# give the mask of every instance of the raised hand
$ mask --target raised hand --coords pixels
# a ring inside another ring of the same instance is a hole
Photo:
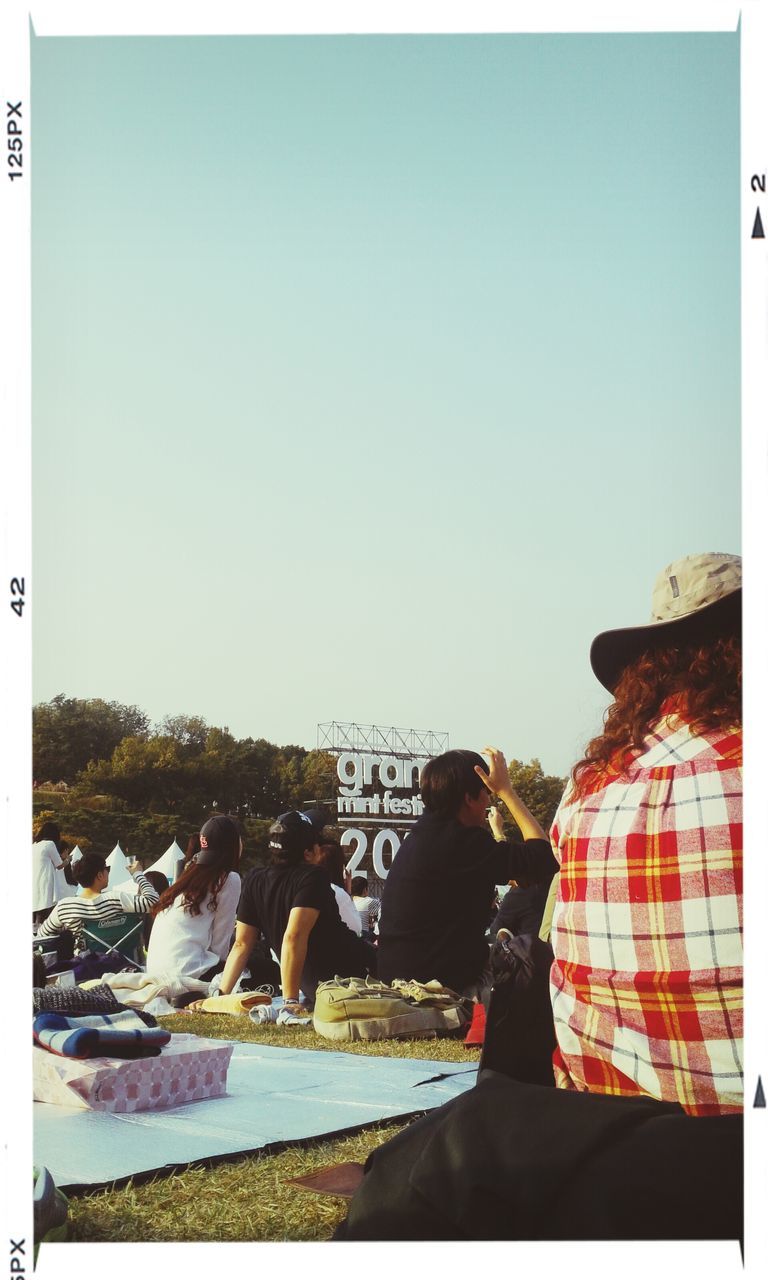
[[[510,786],[509,774],[506,760],[502,751],[493,747],[486,746],[483,750],[483,754],[489,757],[490,763],[490,768],[488,773],[482,770],[480,766],[475,766],[475,771],[491,794],[499,794]]]

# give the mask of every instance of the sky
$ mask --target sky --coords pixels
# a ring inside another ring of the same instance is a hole
[[[451,747],[495,745],[523,761],[538,756],[546,772],[565,774],[598,729],[607,698],[589,669],[588,648],[597,631],[647,620],[654,576],[675,557],[702,550],[740,552],[739,49],[736,33],[643,35],[559,35],[36,38],[31,41],[35,142],[32,194],[33,700],[94,696],[140,706],[154,720],[186,712],[244,736],[315,746],[317,723],[333,720],[447,731]]]

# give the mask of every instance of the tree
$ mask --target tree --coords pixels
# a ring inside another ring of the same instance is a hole
[[[334,804],[338,788],[337,767],[336,757],[326,751],[316,749],[308,752],[303,762],[301,803],[322,802]]]
[[[261,816],[274,818],[288,806],[281,808],[283,792],[281,782],[281,754],[278,747],[262,738],[255,740],[249,738],[239,742],[238,762],[242,791],[242,802],[248,813],[255,817]]]
[[[514,758],[509,763],[509,772],[513,787],[546,832],[548,832],[566,784],[566,779],[557,776],[544,774],[540,761],[536,757],[526,764]]]
[[[77,791],[82,794],[96,792],[116,796],[129,803],[153,809],[159,806],[172,809],[188,792],[188,780],[185,776],[183,747],[172,737],[153,737],[147,740],[134,737],[124,737],[114,750],[110,760],[92,761],[77,779]]]
[[[171,737],[183,745],[200,750],[205,749],[210,727],[203,718],[196,716],[177,715],[165,717],[158,727],[158,736]]]
[[[72,783],[91,760],[108,759],[125,735],[145,741],[149,730],[149,719],[139,708],[99,699],[73,699],[60,694],[49,702],[39,704],[33,708],[33,775],[38,782],[48,781]]]

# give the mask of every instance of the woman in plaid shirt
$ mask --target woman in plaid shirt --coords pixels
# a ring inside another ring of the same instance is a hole
[[[687,557],[668,566],[656,581],[651,625],[603,633],[594,641],[590,657],[596,676],[614,696],[602,733],[589,744],[558,809],[551,835],[561,874],[553,919],[551,991],[557,1041],[554,1062],[556,1084],[562,1088],[607,1094],[644,1095],[679,1104],[691,1115],[719,1115],[742,1110],[742,768],[741,705],[741,563],[739,557],[711,554]]]

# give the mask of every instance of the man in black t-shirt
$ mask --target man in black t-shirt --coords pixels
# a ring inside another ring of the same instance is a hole
[[[311,814],[292,811],[281,816],[270,829],[271,865],[251,871],[244,881],[238,907],[235,939],[222,974],[221,994],[229,994],[242,973],[253,945],[262,934],[279,958],[283,999],[288,1008],[297,1004],[300,990],[312,1002],[318,983],[337,976],[363,976],[375,972],[376,952],[342,922],[328,875],[322,868],[323,854],[320,844],[322,830]]]
[[[395,978],[436,979],[456,991],[487,1002],[490,993],[489,950],[486,936],[495,886],[512,878],[523,884],[548,883],[559,868],[546,835],[512,787],[504,755],[492,747],[484,749],[491,760],[490,771],[479,754],[455,749],[428,762],[421,774],[421,791],[425,809],[398,851],[384,884],[379,929],[378,964],[379,977],[388,984]],[[525,838],[520,844],[494,838],[485,820],[492,792],[504,801]]]

